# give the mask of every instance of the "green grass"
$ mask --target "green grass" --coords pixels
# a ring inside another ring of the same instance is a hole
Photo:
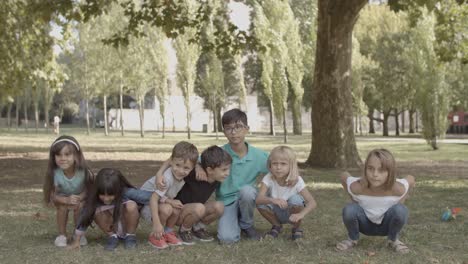
[[[341,210],[348,200],[337,181],[338,170],[331,170],[308,168],[300,170],[317,202],[319,207],[304,220],[305,239],[299,243],[294,243],[288,239],[290,227],[286,227],[278,240],[257,242],[243,240],[233,246],[222,246],[215,243],[208,243],[157,251],[147,244],[146,239],[151,227],[142,220],[137,231],[139,245],[135,251],[125,251],[121,245],[115,253],[104,252],[102,245],[104,234],[96,228],[86,233],[90,244],[78,251],[69,252],[55,247],[52,242],[56,235],[55,214],[53,209],[44,207],[41,201],[41,188],[47,162],[48,148],[56,136],[42,132],[38,134],[0,130],[0,230],[0,263],[7,263],[161,263],[464,263],[468,263],[468,242],[465,237],[468,232],[468,146],[461,144],[442,144],[440,150],[434,151],[422,141],[417,139],[407,141],[396,138],[385,140],[381,137],[357,137],[357,144],[362,160],[369,150],[378,147],[386,147],[396,155],[400,175],[411,174],[416,177],[417,186],[406,204],[410,210],[410,218],[401,238],[413,251],[405,256],[398,255],[385,248],[385,238],[362,236],[359,247],[348,253],[338,253],[333,249],[336,242],[347,237],[341,219]],[[134,185],[140,185],[157,170],[163,160],[169,157],[171,148],[177,141],[186,140],[186,133],[168,133],[163,140],[160,133],[150,132],[141,140],[138,133],[127,133],[125,137],[114,131],[107,137],[100,132],[87,137],[84,130],[64,128],[63,132],[76,136],[85,151],[85,156],[95,171],[103,167],[120,168]],[[301,162],[307,158],[310,148],[310,135],[291,136],[289,145],[295,149]],[[252,135],[247,138],[250,143],[267,151],[282,143],[281,136]],[[217,141],[214,135],[194,133],[191,141],[201,150],[212,144],[225,144],[223,134]],[[456,220],[449,222],[440,222],[441,212],[447,207],[462,207],[462,211]],[[263,232],[271,228],[257,212],[255,218],[257,228]],[[359,169],[352,169],[352,174],[359,175]],[[209,228],[215,232],[215,225]],[[72,230],[71,222],[68,230]]]

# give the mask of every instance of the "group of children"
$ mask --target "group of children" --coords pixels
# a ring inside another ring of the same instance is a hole
[[[301,223],[304,217],[316,207],[316,203],[299,173],[295,152],[287,146],[276,146],[269,154],[247,143],[245,137],[249,131],[246,113],[238,109],[232,109],[223,114],[222,121],[223,129],[228,143],[221,147],[211,145],[200,154],[193,144],[183,141],[174,146],[171,156],[161,167],[154,177],[147,180],[138,190],[117,169],[107,168],[101,169],[95,177],[86,164],[81,147],[72,136],[62,136],[56,139],[51,146],[47,173],[44,184],[44,198],[46,203],[55,205],[57,212],[57,224],[59,233],[54,244],[59,247],[78,248],[86,244],[85,231],[93,222],[109,236],[104,249],[114,250],[122,239],[126,249],[136,248],[137,242],[135,233],[140,217],[152,223],[152,229],[147,241],[154,247],[160,249],[176,245],[193,245],[195,240],[206,242],[215,240],[205,227],[218,220],[217,237],[220,243],[227,244],[238,242],[243,234],[251,239],[260,240],[261,236],[254,227],[254,214],[255,208],[273,227],[262,237],[275,239],[282,231],[284,224],[292,224],[290,239],[297,240],[303,237]],[[414,184],[414,178],[396,179],[395,161],[389,150],[380,149],[370,152],[365,163],[364,177],[355,178],[344,172],[341,178],[344,190],[350,195],[352,202],[343,209],[343,221],[348,232],[348,238],[336,244],[336,251],[346,251],[357,245],[359,234],[387,236],[391,247],[397,252],[407,253],[409,248],[397,238],[408,217],[408,210],[403,203]],[[69,210],[74,212],[75,229],[71,242],[67,244],[66,226]],[[214,192],[216,200],[209,200]]]

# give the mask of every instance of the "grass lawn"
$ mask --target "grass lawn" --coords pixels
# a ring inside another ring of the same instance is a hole
[[[318,204],[317,209],[306,217],[303,223],[305,238],[299,243],[291,242],[289,227],[284,228],[278,240],[256,242],[244,240],[232,246],[222,246],[214,242],[174,248],[158,251],[146,243],[151,227],[142,220],[137,231],[138,245],[136,250],[126,251],[121,244],[116,252],[110,253],[103,250],[104,235],[98,228],[90,229],[87,235],[89,245],[78,251],[68,251],[54,247],[53,242],[57,234],[54,209],[44,207],[42,200],[42,182],[46,170],[49,146],[56,136],[42,132],[38,134],[0,130],[0,263],[209,263],[430,263],[468,263],[468,144],[443,143],[440,150],[434,151],[420,139],[408,138],[357,137],[357,144],[362,160],[372,148],[383,147],[390,149],[396,157],[400,175],[413,174],[416,178],[417,186],[406,204],[410,210],[410,218],[400,237],[411,249],[410,254],[399,256],[385,247],[386,238],[361,236],[359,247],[347,253],[339,253],[334,250],[335,243],[347,237],[341,218],[341,209],[349,200],[337,180],[338,170],[302,168],[301,173]],[[106,138],[100,131],[87,137],[82,130],[64,128],[62,132],[75,136],[82,146],[86,158],[95,173],[102,167],[119,168],[131,182],[138,186],[155,173],[163,161],[169,157],[172,146],[180,140],[186,140],[186,133],[166,134],[166,139],[161,139],[161,133],[147,132],[145,138],[140,138],[138,133],[127,133],[125,137],[114,131]],[[282,136],[251,135],[247,137],[250,143],[267,151],[282,143]],[[311,134],[302,136],[291,136],[289,145],[297,152],[301,162],[308,157]],[[192,142],[198,146],[200,151],[212,144],[224,145],[225,139],[221,133],[218,141],[213,134],[193,134]],[[462,211],[455,221],[441,222],[440,217],[445,207],[461,207]],[[256,227],[263,232],[269,231],[270,225],[256,212],[255,221]],[[352,169],[351,174],[360,175],[359,169]],[[71,222],[68,229],[70,234],[73,228]],[[217,228],[213,225],[210,229],[213,233]]]

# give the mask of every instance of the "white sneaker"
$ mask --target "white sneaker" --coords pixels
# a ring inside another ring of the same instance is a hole
[[[88,242],[85,236],[83,236],[85,235],[81,236],[80,241],[80,246],[85,246],[89,243]]]
[[[67,240],[66,236],[62,235],[60,235],[56,237],[55,242],[54,241],[55,246],[60,247],[66,247],[67,245]]]

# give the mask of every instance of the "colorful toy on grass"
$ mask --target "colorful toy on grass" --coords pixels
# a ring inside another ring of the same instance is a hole
[[[442,221],[447,221],[451,220],[456,219],[456,215],[461,211],[461,208],[454,208],[450,209],[447,207],[444,211],[441,218]]]

